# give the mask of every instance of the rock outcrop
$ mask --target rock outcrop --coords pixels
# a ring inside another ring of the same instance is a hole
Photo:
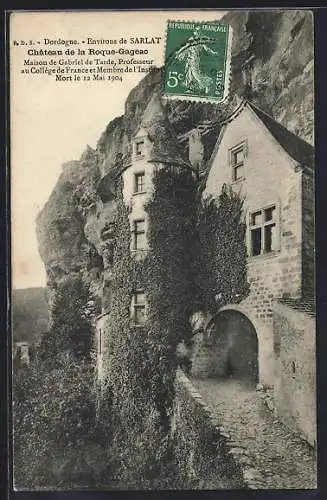
[[[95,149],[88,147],[79,160],[66,163],[50,197],[37,219],[37,234],[41,258],[45,263],[48,279],[48,293],[50,309],[58,282],[69,274],[80,273],[91,283],[95,294],[101,299],[105,261],[105,233],[115,214],[115,178],[121,167],[124,157],[129,154],[131,137],[138,127],[145,110],[153,95],[160,90],[163,78],[163,69],[149,73],[131,92],[126,101],[124,115],[110,122],[100,138]],[[234,32],[233,45],[231,93],[247,97],[292,131],[307,141],[313,143],[313,115],[314,111],[313,88],[313,18],[311,12],[291,10],[287,11],[232,11],[222,20],[231,24]],[[164,103],[168,118],[177,135],[182,134],[201,123],[215,123],[228,114],[234,105],[233,98],[227,105],[216,105],[175,101]],[[209,155],[219,130],[216,128],[207,141],[205,157]]]

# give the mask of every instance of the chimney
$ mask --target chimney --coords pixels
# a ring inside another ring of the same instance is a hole
[[[189,160],[192,166],[199,171],[201,168],[203,161],[204,151],[204,147],[203,145],[200,131],[196,128],[189,133]]]

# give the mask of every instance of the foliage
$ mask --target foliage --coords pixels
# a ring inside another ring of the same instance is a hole
[[[40,351],[44,357],[51,361],[57,356],[67,352],[71,353],[78,359],[84,358],[89,359],[93,344],[92,309],[92,299],[89,288],[80,276],[73,275],[68,277],[58,284],[54,302],[52,309],[52,323],[48,333],[43,336],[41,343]]]
[[[110,423],[114,432],[113,442],[111,443],[112,455],[116,457],[119,481],[129,487],[140,487],[146,483],[149,472],[149,463],[154,471],[161,467],[154,454],[161,439],[160,425],[156,419],[152,422],[150,415],[153,410],[152,381],[148,370],[152,367],[153,358],[149,359],[151,345],[144,329],[133,326],[130,317],[130,305],[133,292],[137,287],[144,287],[144,275],[142,271],[144,263],[137,262],[130,256],[130,233],[127,209],[121,200],[117,206],[117,230],[113,272],[111,313],[109,319],[108,334],[105,338],[103,348],[106,358],[108,377],[105,393],[102,397],[103,403],[100,410],[101,420],[103,420],[103,412],[110,413]],[[149,418],[153,425],[149,425]],[[108,409],[108,399],[110,404]]]
[[[13,416],[14,438],[14,478],[16,487],[32,488],[47,487],[68,487],[67,481],[74,479],[72,469],[68,467],[69,471],[67,476],[67,460],[72,452],[75,456],[75,461],[84,460],[78,455],[87,442],[92,442],[95,438],[95,399],[93,391],[93,370],[90,364],[81,361],[77,363],[72,356],[63,356],[55,368],[49,370],[48,365],[36,358],[28,368],[18,368],[14,371],[13,382]],[[83,474],[90,473],[85,462]]]
[[[159,414],[149,413],[144,416],[144,423],[142,433],[136,433],[134,429],[130,429],[131,438],[126,434],[117,434],[111,449],[112,455],[120,457],[119,464],[116,470],[116,476],[125,489],[163,489],[172,488],[176,482],[175,471],[173,468],[172,451],[168,435],[160,431]]]
[[[181,339],[189,338],[191,334],[188,320],[192,310],[193,283],[191,266],[192,256],[190,252],[194,235],[195,209],[195,184],[190,173],[166,169],[157,170],[154,176],[154,194],[146,208],[150,221],[148,232],[149,251],[143,260],[134,259],[130,253],[130,228],[127,210],[122,200],[118,201],[117,218],[117,230],[113,271],[111,312],[104,350],[107,354],[108,380],[112,396],[112,415],[117,453],[120,457],[121,476],[139,486],[161,482],[167,477],[170,449],[167,435],[174,393],[173,388],[177,363],[176,348]],[[136,289],[145,289],[147,301],[147,323],[142,327],[136,327],[130,318],[131,297]]]
[[[150,224],[148,236],[150,251],[144,271],[146,278],[146,286],[148,305],[148,337],[153,338],[152,352],[156,353],[151,368],[150,374],[154,386],[152,390],[155,398],[156,406],[162,417],[162,423],[166,427],[172,404],[174,393],[174,381],[177,364],[176,349],[179,342],[189,340],[192,334],[189,321],[194,306],[195,282],[192,265],[195,256],[193,252],[196,237],[195,226],[196,204],[195,205],[196,184],[191,171],[179,169],[172,167],[166,167],[156,171],[153,178],[154,192],[153,197],[145,208],[148,213]]]
[[[98,468],[92,469],[90,462],[92,455],[105,455],[104,462],[108,461],[108,451],[102,449],[97,440],[101,432],[96,425],[96,395],[94,389],[94,362],[92,354],[93,340],[92,318],[93,314],[93,302],[89,289],[80,276],[69,276],[58,284],[52,310],[52,322],[49,332],[43,334],[40,348],[28,367],[14,366],[13,386],[14,460],[15,485],[19,488],[66,488],[91,485],[98,473]],[[90,452],[90,448],[97,445],[97,449]]]
[[[142,259],[135,259],[130,252],[130,227],[128,210],[120,198],[117,203],[116,226],[117,230],[114,253],[111,312],[108,319],[108,333],[105,337],[103,349],[107,373],[106,384],[102,391],[100,418],[96,419],[96,398],[91,359],[92,345],[92,298],[88,287],[79,276],[69,277],[58,286],[52,312],[53,321],[49,334],[42,339],[41,355],[32,362],[27,374],[17,370],[14,380],[15,472],[15,483],[38,487],[71,487],[87,485],[110,487],[113,481],[132,489],[160,489],[196,485],[198,478],[188,479],[188,464],[183,462],[188,444],[171,438],[170,424],[173,407],[178,344],[191,340],[190,317],[197,308],[212,311],[228,302],[241,300],[247,292],[244,234],[245,228],[241,218],[242,201],[225,186],[218,200],[210,199],[196,204],[196,185],[190,171],[165,167],[155,171],[153,195],[145,208],[149,219],[148,235],[149,251]],[[136,289],[144,289],[147,300],[147,321],[143,327],[135,326],[131,319],[130,309],[132,296]],[[91,444],[97,448],[93,453],[93,467],[89,456],[86,461],[84,451],[90,449]]]
[[[108,383],[111,395],[111,424],[114,429],[113,448],[118,460],[119,479],[132,488],[168,487],[179,480],[172,469],[176,444],[169,439],[170,418],[173,410],[175,373],[178,364],[177,347],[181,341],[187,342],[193,337],[189,321],[193,311],[203,309],[213,312],[225,303],[242,299],[248,291],[246,276],[246,251],[244,241],[245,227],[242,221],[242,200],[225,186],[218,200],[210,199],[196,204],[196,184],[189,171],[166,166],[155,171],[153,179],[153,194],[145,209],[148,215],[149,225],[147,232],[149,251],[142,260],[135,259],[130,252],[130,227],[128,210],[120,198],[118,205],[116,225],[117,229],[113,273],[111,310],[105,348],[108,371]],[[135,327],[130,317],[131,298],[136,289],[144,289],[147,301],[147,321],[143,327]]]
[[[187,386],[177,378],[176,385],[177,398],[175,402],[174,415],[174,430],[172,438],[174,448],[173,467],[176,472],[176,479],[175,488],[180,489],[235,489],[243,486],[237,467],[225,444],[225,440],[220,434],[219,428],[216,424],[216,419],[209,416],[210,410],[206,408],[195,399]]]
[[[224,185],[220,194],[217,199],[211,197],[201,200],[198,210],[197,224],[199,249],[198,258],[195,262],[198,290],[198,310],[203,309],[213,314],[228,303],[238,303],[246,297],[249,292],[249,285],[247,281],[247,268],[245,236],[246,227],[242,215],[243,201],[238,194],[233,191],[231,187]]]

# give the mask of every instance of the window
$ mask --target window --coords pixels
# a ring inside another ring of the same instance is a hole
[[[133,310],[132,312],[135,325],[140,326],[144,325],[146,320],[146,306],[145,295],[143,291],[138,291],[134,294],[133,298],[133,302],[132,306]]]
[[[277,238],[277,225],[276,206],[274,205],[267,208],[250,213],[249,222],[249,237],[250,255],[253,256],[272,252],[278,249],[277,247],[278,243]]]
[[[145,144],[144,140],[140,140],[135,142],[135,156],[138,157],[143,155],[144,153],[144,144]]]
[[[29,356],[30,352],[29,345],[25,343],[21,343],[17,345],[17,347],[16,356],[19,361],[29,363]]]
[[[145,191],[145,173],[143,172],[141,173],[136,173],[134,177],[134,193],[141,193]]]
[[[241,144],[230,151],[230,162],[232,169],[232,179],[233,181],[237,181],[244,178],[244,169],[245,149],[245,145]]]
[[[141,250],[145,249],[146,242],[145,233],[145,220],[144,219],[140,220],[134,221],[134,242],[133,249],[136,250]]]
[[[29,352],[29,348],[28,344],[22,344],[21,347],[21,356],[22,358],[27,357],[28,357]]]

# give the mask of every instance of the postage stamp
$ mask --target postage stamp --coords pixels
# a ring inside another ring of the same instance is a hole
[[[230,25],[217,22],[194,22],[169,20],[167,25],[166,42],[164,87],[163,94],[166,98],[184,100],[220,103],[228,97],[230,75],[231,59],[232,29]]]

